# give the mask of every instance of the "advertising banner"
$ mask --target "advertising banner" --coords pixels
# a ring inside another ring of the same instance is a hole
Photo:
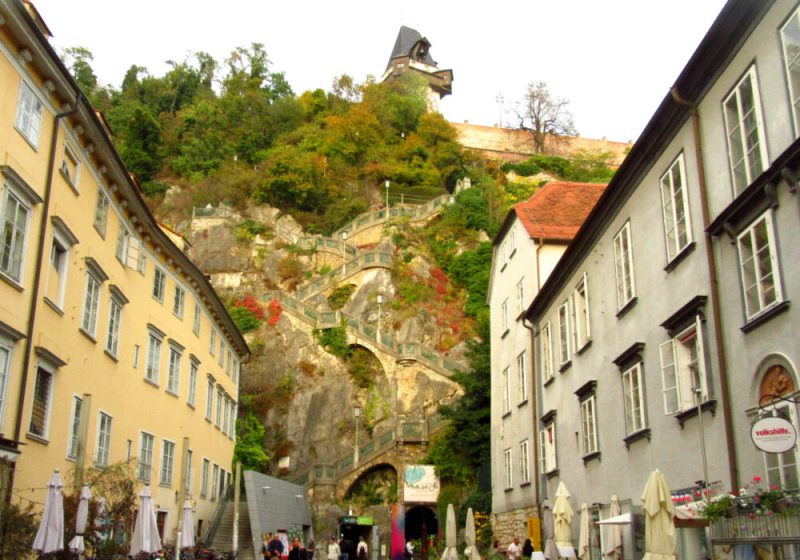
[[[403,474],[403,499],[405,503],[436,503],[438,498],[440,487],[439,480],[432,465],[408,465]]]
[[[776,417],[765,417],[761,418],[754,423],[751,430],[751,437],[756,447],[762,451],[769,453],[782,453],[794,448],[797,438],[797,434],[793,424],[784,418],[775,416]]]

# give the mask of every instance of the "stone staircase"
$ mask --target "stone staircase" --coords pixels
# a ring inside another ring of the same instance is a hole
[[[232,550],[234,513],[234,501],[228,498],[222,506],[218,523],[207,545],[217,552],[226,552]],[[241,495],[239,510],[238,560],[255,560],[253,549],[249,512],[245,496]]]

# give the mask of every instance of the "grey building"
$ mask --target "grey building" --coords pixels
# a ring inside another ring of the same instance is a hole
[[[800,225],[797,189],[800,160],[798,100],[800,96],[800,15],[796,2],[731,0],[727,3],[525,314],[535,330],[533,348],[539,431],[537,472],[544,497],[552,499],[561,480],[569,487],[575,511],[585,502],[595,520],[607,517],[611,494],[619,495],[624,511],[637,511],[648,473],[660,468],[673,491],[691,491],[701,480],[723,490],[737,489],[755,476],[785,487],[798,488],[798,448],[779,455],[760,453],[750,440],[750,425],[759,413],[775,414],[777,408],[797,426],[797,404],[772,398],[798,395],[798,313],[789,303],[800,287],[798,276]],[[705,544],[702,530],[689,529],[679,532],[682,557],[699,557]],[[593,556],[600,553],[608,533],[594,525],[592,540]],[[625,533],[625,558],[636,557],[633,530]],[[572,540],[577,544],[577,522]]]

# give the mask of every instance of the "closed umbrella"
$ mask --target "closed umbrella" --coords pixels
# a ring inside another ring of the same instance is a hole
[[[141,552],[150,553],[156,552],[161,549],[161,545],[154,508],[152,503],[150,486],[146,485],[140,494],[140,505],[136,520],[131,543],[130,555],[135,556]]]
[[[465,532],[465,539],[467,546],[464,553],[468,560],[482,560],[476,545],[476,533],[474,520],[474,516],[472,508],[469,508],[467,512]]]
[[[42,519],[33,544],[33,549],[45,554],[56,552],[64,549],[64,517],[62,489],[63,485],[58,468],[53,473],[48,484],[48,492]]]
[[[642,495],[643,510],[645,514],[645,554],[642,560],[676,560],[676,533],[673,519],[674,515],[674,507],[669,490],[663,475],[659,470],[655,470],[649,476]]]
[[[456,522],[454,510],[452,503],[448,504],[446,521],[445,548],[442,556],[442,560],[458,560],[456,526]]]
[[[91,498],[90,490],[88,485],[83,485],[80,496],[76,517],[76,533],[69,545],[70,551],[76,554],[80,554],[85,551],[84,534],[87,525],[89,509],[89,501]]]
[[[544,555],[547,560],[558,560],[559,556],[559,553],[554,541],[554,520],[551,506],[549,500],[545,500],[542,505],[543,530],[545,540]]]
[[[609,527],[605,556],[611,559],[617,560],[622,557],[622,549],[623,545],[622,534],[622,525],[614,524]],[[610,509],[610,517],[615,518],[621,514],[621,509],[617,495],[612,495]]]
[[[571,523],[574,513],[569,503],[570,494],[562,480],[557,489],[555,502],[553,508],[553,514],[555,526],[555,532],[554,537],[556,546],[562,548],[571,548]]]
[[[195,545],[192,511],[191,505],[188,499],[184,502],[183,509],[181,535],[180,548],[194,547]]]
[[[577,556],[582,560],[590,560],[590,531],[588,507],[586,503],[582,503],[580,513],[580,527],[578,551]]]

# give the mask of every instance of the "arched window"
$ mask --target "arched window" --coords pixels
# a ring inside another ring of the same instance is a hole
[[[768,367],[762,378],[759,389],[759,404],[767,411],[776,416],[780,415],[790,420],[797,430],[799,426],[797,405],[789,401],[778,398],[793,395],[797,390],[792,374],[781,364],[773,364]],[[764,453],[765,465],[768,485],[776,484],[785,489],[795,489],[800,488],[800,453],[797,445],[792,449],[782,453]]]

